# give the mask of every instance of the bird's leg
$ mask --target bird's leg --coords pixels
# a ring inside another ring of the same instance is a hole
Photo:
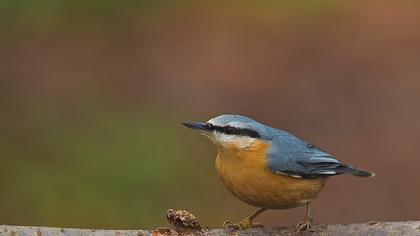
[[[299,232],[302,231],[307,230],[308,233],[312,224],[312,218],[311,213],[310,202],[309,202],[306,204],[307,208],[306,216],[303,222],[301,222],[296,226],[296,230]]]
[[[268,209],[260,208],[255,212],[244,219],[238,223],[232,223],[228,221],[224,222],[223,227],[226,229],[242,229],[240,230],[251,228],[259,227],[263,227],[263,225],[259,223],[254,223],[252,222],[254,219],[256,217],[266,210]]]

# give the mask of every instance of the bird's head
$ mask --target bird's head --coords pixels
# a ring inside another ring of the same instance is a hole
[[[221,115],[204,122],[183,122],[184,125],[199,132],[208,138],[219,148],[229,149],[234,148],[238,149],[250,147],[255,141],[263,139],[266,127],[263,125],[247,117],[239,115]]]

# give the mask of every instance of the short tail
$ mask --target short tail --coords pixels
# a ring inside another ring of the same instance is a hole
[[[346,172],[351,174],[355,176],[362,177],[374,177],[375,175],[375,173],[362,169],[351,166],[346,166]]]

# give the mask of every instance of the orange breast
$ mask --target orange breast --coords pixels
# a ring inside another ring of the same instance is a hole
[[[315,198],[323,187],[325,179],[321,178],[311,179],[295,178],[273,173],[266,167],[266,153],[269,145],[265,143],[257,140],[248,147],[244,148],[236,148],[234,144],[229,147],[218,147],[218,154],[215,165],[219,176],[224,184],[230,192],[243,201],[254,206],[271,209],[280,209],[297,207],[302,205]]]

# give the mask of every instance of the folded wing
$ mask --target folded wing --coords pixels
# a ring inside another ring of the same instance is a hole
[[[297,178],[312,178],[323,177],[347,173],[357,176],[364,177],[373,176],[371,172],[350,166],[342,163],[329,154],[310,144],[286,132],[283,131],[271,139],[272,144],[267,154],[267,165],[269,169],[275,173],[289,176]]]

